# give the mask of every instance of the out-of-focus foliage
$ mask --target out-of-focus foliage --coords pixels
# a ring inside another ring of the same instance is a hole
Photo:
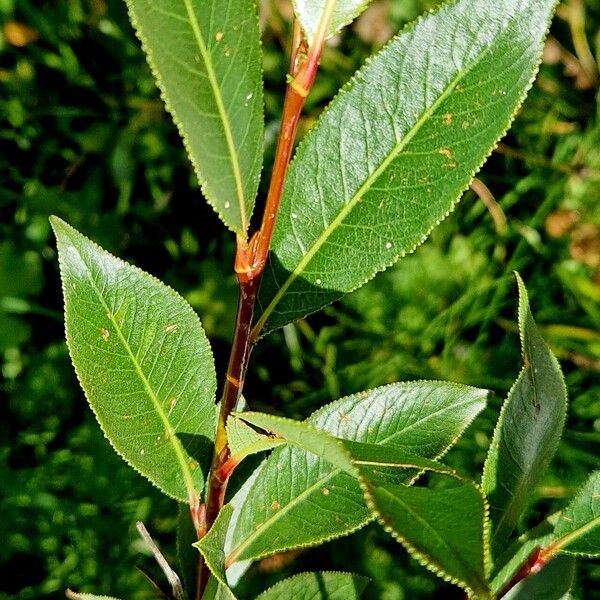
[[[150,564],[133,525],[142,518],[172,559],[177,508],[120,461],[101,434],[74,379],[63,340],[62,311],[56,257],[47,219],[54,212],[113,252],[154,274],[183,294],[200,314],[223,373],[237,294],[232,273],[233,239],[203,200],[176,131],[163,107],[121,0],[0,0],[0,169],[3,185],[0,194],[0,497],[0,599],[62,598],[66,587],[134,599],[156,597],[134,564]],[[598,102],[599,0],[569,0],[560,5],[547,45],[541,74],[512,129],[479,176],[488,188],[478,185],[422,248],[341,302],[264,340],[256,350],[245,396],[252,407],[302,418],[333,398],[397,380],[439,377],[495,390],[497,397],[448,457],[452,464],[473,473],[481,468],[501,401],[520,369],[516,320],[516,291],[511,272],[517,268],[525,279],[538,325],[562,364],[571,397],[566,432],[526,524],[535,525],[542,515],[564,507],[597,463],[600,425],[600,132]],[[239,596],[246,599],[284,576],[311,568],[354,571],[372,578],[367,596],[384,600],[462,598],[458,589],[435,581],[386,534],[373,526],[321,549],[269,558],[255,566]],[[301,129],[306,132],[324,105],[368,55],[404,23],[438,3],[433,0],[377,0],[346,32],[331,39]],[[286,70],[290,6],[286,0],[263,1],[267,169],[273,154]],[[590,563],[578,566],[574,598],[591,599],[600,579],[600,568]]]

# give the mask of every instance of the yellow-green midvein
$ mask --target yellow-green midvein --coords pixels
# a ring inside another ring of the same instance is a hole
[[[245,233],[248,227],[246,209],[245,197],[240,169],[239,159],[230,124],[219,85],[212,65],[211,58],[206,45],[190,0],[183,0],[187,11],[191,26],[199,48],[202,59],[205,65],[207,74],[213,93],[223,128],[228,148],[235,181],[237,196],[240,210],[241,230]]]
[[[422,115],[382,162],[366,179],[359,189],[343,207],[338,214],[323,231],[304,255],[298,264],[278,290],[273,299],[268,305],[253,329],[252,337],[257,338],[269,317],[289,288],[302,273],[306,267],[331,235],[342,223],[375,182],[403,150],[435,112],[439,106],[445,101],[469,70],[465,69],[459,72],[443,92]]]
[[[197,501],[198,495],[188,463],[189,459],[187,458],[179,440],[176,436],[172,425],[164,411],[159,400],[154,391],[135,356],[118,323],[110,308],[106,303],[100,291],[96,285],[92,277],[90,275],[90,282],[109,318],[116,332],[118,337],[131,360],[136,372],[143,384],[145,390],[162,422],[165,429],[166,438],[172,446],[181,469],[189,502],[192,504]],[[84,258],[80,255],[81,260],[85,264]]]

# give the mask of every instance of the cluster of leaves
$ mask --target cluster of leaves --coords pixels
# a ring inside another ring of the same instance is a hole
[[[181,429],[180,434],[182,434],[177,439],[181,439],[185,449],[189,454],[191,459],[195,460],[194,457],[198,451],[202,446],[199,442],[202,440],[198,440],[186,439],[182,436],[187,433],[196,434],[203,428],[197,428],[198,423],[186,423],[184,427]],[[328,289],[328,286],[323,286],[326,292],[331,292],[331,297],[324,297],[324,301],[328,302],[335,297],[339,296],[339,292],[345,291],[345,288],[341,287],[337,284],[332,284],[336,286],[332,289]],[[100,334],[100,339],[97,335],[94,339],[96,342],[105,341],[104,338],[102,328],[109,332],[109,334],[107,342],[114,342],[114,338],[113,331],[108,329],[101,325],[100,330],[99,328]],[[155,330],[160,339],[163,333],[173,334],[177,333],[177,330],[171,331],[167,331],[167,328],[174,324],[171,319],[166,319],[169,321],[164,323],[164,330],[162,333],[160,329]],[[178,445],[175,443],[171,443],[164,446],[168,452],[171,447],[175,453],[174,456],[178,453],[174,450]],[[297,310],[303,311],[305,312],[311,310],[310,306],[303,306],[299,308],[292,306],[292,309]],[[376,304],[369,300],[368,297],[363,295],[364,304],[367,305],[376,306]],[[289,259],[292,261],[291,266],[282,265],[284,269],[290,269],[293,267],[294,272],[296,269],[296,263],[293,262],[294,258]],[[299,297],[305,301],[305,302],[309,300],[310,296],[304,294],[306,290],[302,290],[302,294],[299,294]],[[185,499],[185,487],[180,486],[178,494],[182,494],[178,497]],[[315,284],[319,285],[321,284],[317,284],[317,279],[321,279],[322,282],[324,280],[320,277],[315,277],[314,281],[308,281],[308,283],[315,287]],[[372,326],[377,323],[376,319],[371,320],[364,320]],[[187,348],[183,343],[181,352],[185,353],[185,351],[190,351],[190,348]],[[205,383],[210,380],[210,376],[207,371],[203,374],[209,379],[204,379]],[[291,283],[289,287],[297,280],[300,284],[305,278],[303,277],[299,279],[298,278]],[[293,218],[293,214],[297,214],[299,213],[294,213],[292,209],[290,209],[290,223]],[[265,300],[267,307],[272,300],[268,297],[268,295]],[[384,377],[379,376],[380,380],[374,383],[380,383],[382,379],[389,376],[386,372]],[[290,329],[289,326],[286,331],[288,334],[296,330],[294,328]],[[174,411],[180,404],[178,399],[176,404],[172,407]],[[311,452],[305,448],[300,448],[306,457],[306,452]],[[164,335],[165,340],[167,345],[169,341],[168,335]],[[365,361],[365,365],[368,371],[369,369],[369,361]],[[276,452],[292,451],[293,450],[288,448],[287,450],[282,449]],[[346,305],[351,308],[353,307],[352,300]],[[196,349],[197,350],[205,346],[201,343]],[[169,404],[166,408],[167,414],[171,408]],[[272,293],[273,297],[277,296],[277,291]],[[326,465],[320,464],[320,468],[326,468]],[[302,586],[309,585],[305,582],[302,582]],[[129,310],[128,306],[125,305],[124,309]],[[356,303],[360,300],[360,297],[357,297]],[[386,240],[385,243],[386,244],[392,240]],[[312,142],[308,141],[306,145],[307,146]],[[98,365],[94,363],[92,366],[97,367]],[[136,391],[131,389],[127,391],[134,392]],[[192,469],[192,479],[193,477],[194,469]],[[355,284],[349,284],[352,286],[356,286],[356,282]],[[318,294],[322,294],[322,290],[320,290]],[[350,384],[355,386],[358,384],[354,383]],[[339,395],[334,392],[333,393],[334,396]],[[360,485],[357,491],[360,492]],[[302,327],[298,331],[302,332]],[[98,373],[99,377],[103,373]],[[310,232],[307,232],[307,235],[310,235]],[[224,514],[223,519],[227,516]],[[142,306],[139,310],[143,310]],[[160,374],[156,374],[157,378]],[[345,585],[349,585],[347,581]],[[191,385],[193,384],[193,380],[190,384]],[[276,322],[273,324],[275,325],[278,323]],[[361,502],[361,506],[363,506],[362,501]],[[318,234],[320,236],[322,232]],[[404,279],[408,279],[405,276]],[[35,294],[35,291],[31,293]],[[276,313],[278,311],[272,311]],[[355,322],[356,320],[355,316],[354,318]],[[102,348],[101,344],[99,348]],[[490,387],[496,387],[495,385]],[[322,491],[320,495],[323,495]],[[215,531],[215,535],[218,533]],[[360,587],[357,584],[356,587]],[[349,597],[347,594],[345,597]],[[89,225],[87,228],[90,229]],[[361,513],[360,509],[358,512]],[[349,385],[348,383],[344,385]],[[381,303],[378,304],[381,306]],[[171,400],[172,398],[167,399]],[[441,155],[443,159],[443,155]],[[152,291],[150,288],[150,292]],[[115,315],[117,314],[115,311]],[[208,387],[210,388],[210,384]],[[297,285],[297,283],[294,284]],[[321,302],[321,300],[318,301]],[[277,314],[274,315],[277,316]],[[318,353],[317,356],[318,359]],[[319,462],[322,463],[322,461]],[[279,502],[279,500],[276,501]],[[410,248],[410,243],[409,246]],[[500,387],[502,386],[497,386]],[[122,413],[125,414],[127,413]],[[364,507],[363,510],[364,512]]]

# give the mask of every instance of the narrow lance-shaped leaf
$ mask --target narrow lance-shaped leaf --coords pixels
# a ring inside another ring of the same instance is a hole
[[[422,564],[442,577],[459,585],[479,598],[489,598],[489,586],[487,582],[487,518],[485,500],[479,488],[470,482],[463,482],[454,487],[441,490],[384,484],[370,489],[371,507],[387,530]]]
[[[366,578],[351,573],[333,572],[314,572],[310,573],[303,573],[281,581],[258,596],[255,600],[359,600],[368,582]]]
[[[132,466],[167,494],[186,503],[203,488],[204,477],[198,462],[210,458],[210,445],[215,433],[216,419],[214,399],[216,380],[211,350],[199,320],[190,306],[175,292],[151,276],[111,255],[55,216],[50,219],[57,238],[64,297],[67,344],[82,388],[105,434],[118,453]]]
[[[244,501],[234,515],[235,522],[228,545],[228,564],[245,559],[255,559],[291,548],[314,545],[349,533],[365,525],[372,517],[366,506],[360,486],[354,477],[331,465],[328,461],[300,448],[287,446],[275,449],[265,462],[251,487],[244,491]],[[440,456],[457,440],[468,425],[484,407],[487,391],[450,383],[421,381],[394,384],[344,398],[323,407],[307,420],[310,424],[339,438],[369,444],[398,446],[414,455],[432,459]],[[406,472],[398,481],[409,482],[415,474],[415,469]]]
[[[66,597],[72,600],[120,600],[116,598],[111,596],[90,594],[88,593],[78,593],[71,590],[66,590]]]
[[[554,529],[555,544],[562,549],[574,554],[592,557],[600,557],[600,471],[595,471],[561,515]]]
[[[394,471],[412,469],[417,471],[424,470],[456,475],[453,469],[436,461],[421,457],[410,452],[399,446],[391,445],[382,446],[377,444],[356,442],[340,439],[307,423],[263,413],[249,411],[239,414],[240,418],[254,425],[274,433],[300,448],[324,459],[333,466],[354,477],[370,477],[374,470],[379,478],[381,470],[391,475]]]
[[[126,0],[131,18],[167,107],[177,125],[206,197],[229,228],[242,235],[246,232],[254,204],[262,162],[263,132],[263,106],[260,34],[255,2],[244,0]]]
[[[541,479],[558,445],[566,416],[567,394],[560,366],[541,336],[531,313],[526,289],[521,279],[517,274],[519,290],[519,328],[521,337],[524,367],[503,406],[485,465],[482,485],[490,503],[494,545],[498,551],[505,545],[533,491]]]
[[[361,285],[423,242],[432,229],[451,211],[499,138],[505,133],[536,72],[555,0],[461,0],[447,4],[406,29],[362,68],[325,111],[314,128],[300,144],[289,171],[273,241],[270,265],[264,278],[260,297],[263,311],[254,330],[273,329],[315,311]]]
[[[372,0],[294,0],[293,3],[295,13],[301,25],[309,44],[313,41],[320,24],[324,18],[328,18],[328,24],[326,37],[329,37],[339,32],[344,26],[348,24],[367,8]]]

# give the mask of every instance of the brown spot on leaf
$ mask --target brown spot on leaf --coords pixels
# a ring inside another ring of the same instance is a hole
[[[168,333],[172,333],[176,331],[178,327],[178,325],[176,324],[170,324],[165,328],[165,332]]]
[[[108,341],[110,335],[109,331],[105,328],[102,328],[101,331],[101,336],[102,338],[105,342]]]
[[[438,151],[439,154],[446,157],[447,158],[452,158],[452,151],[448,148],[440,148]]]
[[[330,492],[331,491],[327,488],[323,488],[322,491],[322,492],[324,496],[328,496]]]
[[[274,500],[271,505],[271,509],[273,510],[277,510],[281,508],[281,507],[280,503],[276,500]]]
[[[215,34],[215,38],[217,42],[222,40],[223,38],[223,32],[219,31]]]
[[[443,116],[443,120],[446,126],[452,126],[453,122],[453,116],[451,113],[447,113]]]

